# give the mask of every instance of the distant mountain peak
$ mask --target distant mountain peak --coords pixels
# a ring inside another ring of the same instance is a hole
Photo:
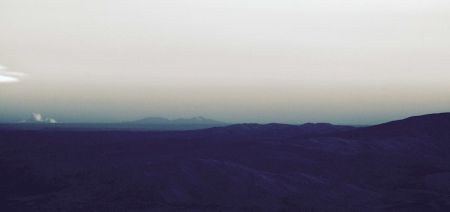
[[[208,120],[208,119],[202,116],[197,116],[190,119],[194,120]]]
[[[30,123],[51,123],[49,124],[57,123],[57,122],[54,118],[46,117],[43,115],[39,113],[35,113],[33,112],[28,119],[27,119],[21,122]]]
[[[202,116],[195,116],[197,117],[188,118],[184,118],[170,119],[159,117],[149,117],[132,122],[132,123],[145,124],[194,124],[215,125],[222,125],[226,123],[218,121],[212,119],[206,118]]]
[[[158,117],[148,117],[144,118],[133,122],[145,123],[146,122],[170,122],[170,120],[166,118]]]

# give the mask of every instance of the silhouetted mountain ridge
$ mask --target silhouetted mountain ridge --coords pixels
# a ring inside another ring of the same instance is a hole
[[[450,113],[438,113],[434,114],[430,114],[426,115],[415,116],[400,120],[393,121],[373,126],[362,128],[356,129],[356,130],[344,133],[345,135],[354,137],[371,138],[369,137],[380,138],[384,137],[407,136],[413,137],[416,136],[422,137],[441,138],[450,138]]]
[[[356,128],[350,126],[336,125],[325,123],[308,123],[300,125],[296,125],[276,123],[263,124],[251,123],[244,123],[242,124],[237,124],[220,127],[216,127],[193,132],[195,134],[200,135],[202,134],[217,135],[237,137],[258,138],[262,139],[273,138],[282,139],[315,135],[319,135],[332,133],[343,132],[351,130]]]

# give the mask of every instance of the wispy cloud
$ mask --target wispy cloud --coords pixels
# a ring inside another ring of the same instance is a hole
[[[9,71],[9,69],[7,67],[0,65],[0,83],[15,83],[20,82],[20,80],[21,78],[26,76],[26,74],[19,72],[15,72]]]

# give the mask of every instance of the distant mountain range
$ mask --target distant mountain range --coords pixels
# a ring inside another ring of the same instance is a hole
[[[46,129],[53,129],[88,130],[162,130],[195,130],[212,128],[210,133],[223,133],[240,134],[255,135],[260,134],[264,135],[273,134],[291,135],[293,131],[297,134],[312,134],[338,132],[354,129],[355,127],[339,125],[335,125],[327,123],[308,123],[300,125],[282,124],[278,123],[262,124],[250,123],[236,124],[232,124],[211,119],[200,116],[196,117],[171,119],[160,117],[150,117],[134,121],[130,121],[114,123],[57,123],[55,119],[46,117],[38,113],[33,113],[30,118],[17,124],[0,124],[0,128],[25,129],[33,129],[37,130]]]
[[[412,117],[402,120],[394,121],[374,126],[363,127],[359,127],[340,125],[335,125],[327,123],[309,123],[298,125],[274,123],[266,124],[247,123],[237,124],[231,124],[207,118],[201,116],[189,118],[170,119],[159,117],[150,117],[133,121],[114,123],[59,123],[54,119],[38,113],[33,113],[31,117],[20,123],[14,124],[0,124],[0,129],[33,129],[37,130],[44,129],[51,129],[92,130],[156,130],[160,131],[183,130],[205,130],[201,133],[218,134],[226,134],[229,136],[238,136],[243,135],[250,136],[272,136],[281,138],[310,135],[341,133],[337,136],[356,137],[366,136],[382,137],[406,134],[412,135],[422,133],[427,133],[427,135],[436,135],[443,136],[441,132],[442,128],[447,129],[450,113],[431,114],[427,115]]]
[[[30,118],[27,119],[18,123],[6,123],[0,124],[0,129],[20,129],[39,130],[46,129],[50,130],[55,129],[62,130],[66,129],[75,130],[148,130],[188,130],[203,129],[215,127],[220,127],[230,125],[227,123],[218,121],[199,116],[198,117],[186,118],[170,119],[159,117],[150,117],[134,121],[119,122],[113,123],[58,123],[55,119],[43,116],[42,114],[37,113],[33,113]]]
[[[150,117],[130,122],[126,122],[124,123],[131,124],[142,124],[163,125],[178,125],[182,124],[193,125],[226,125],[226,123],[210,119],[201,116],[197,116],[199,117],[187,118],[170,119],[159,117]]]

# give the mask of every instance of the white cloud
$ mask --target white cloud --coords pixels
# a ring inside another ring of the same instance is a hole
[[[8,71],[8,68],[4,66],[0,65],[0,83],[13,83],[20,82],[20,78],[25,77],[26,75],[26,74],[18,72],[14,72]]]
[[[3,73],[0,73],[0,83],[10,83],[19,82],[19,79],[18,78],[9,76],[3,75]]]
[[[27,119],[22,122],[31,123],[56,123],[58,122],[54,119],[49,117],[46,117],[39,113],[32,113],[30,118]]]

